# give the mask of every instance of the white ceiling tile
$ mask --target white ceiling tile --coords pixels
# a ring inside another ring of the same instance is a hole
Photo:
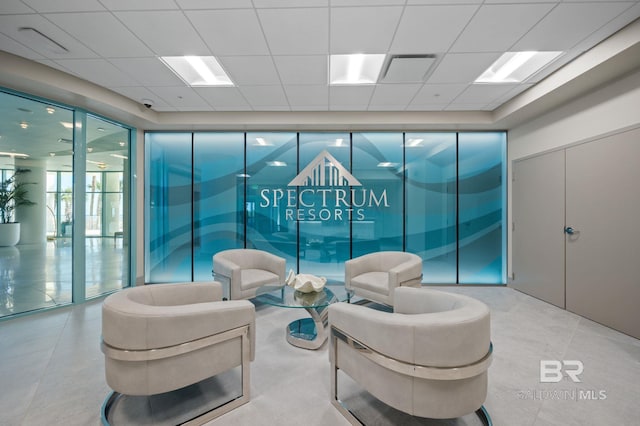
[[[407,112],[408,111],[442,111],[449,104],[442,104],[444,103],[439,104],[435,103],[433,104],[411,104],[406,107]]]
[[[450,53],[445,56],[438,65],[427,81],[427,83],[437,84],[438,83],[466,83],[473,81],[485,71],[500,55],[500,53]]]
[[[628,8],[631,3],[574,3],[572,4],[560,4],[529,32],[514,46],[513,50],[568,50],[576,44]]]
[[[453,102],[457,104],[488,104],[499,98],[515,88],[518,84],[470,84]]]
[[[99,0],[108,10],[115,11],[142,10],[173,10],[178,8],[174,0],[134,0],[136,1],[128,0]]]
[[[38,62],[49,67],[59,70],[68,74],[73,74],[70,70],[52,60],[48,60],[34,59]]]
[[[364,110],[366,110],[376,85],[368,85],[366,86],[331,86],[329,90],[329,95],[330,107],[339,106],[344,107],[349,106],[358,107]]]
[[[32,8],[41,13],[54,12],[70,12],[93,11],[102,11],[106,9],[96,0],[21,0]]]
[[[525,91],[534,85],[531,82],[526,84],[520,84],[510,90],[501,96],[497,98],[492,102],[491,101],[491,106],[495,107],[507,101]]]
[[[402,111],[406,109],[407,104],[393,105],[395,104],[371,104],[367,109],[367,110],[372,111]]]
[[[330,41],[330,54],[369,53],[386,53],[388,49],[398,24],[403,8],[399,7],[360,7],[356,8],[331,8]],[[375,21],[375,25],[370,24]]]
[[[217,109],[219,108],[226,109],[232,108],[236,110],[239,109],[251,109],[245,98],[244,98],[237,87],[208,87],[206,88],[196,88],[195,91],[212,106]]]
[[[272,55],[295,55],[328,54],[329,35],[328,31],[329,13],[327,8],[317,8],[303,9],[298,8],[294,9],[259,9],[258,14]]]
[[[503,4],[526,3],[559,3],[562,1],[568,1],[566,0],[484,0],[485,5],[486,4]],[[590,0],[592,1],[599,1],[601,0]],[[581,1],[585,1],[583,0],[578,0]]]
[[[263,105],[265,106],[261,106],[258,108],[262,111],[288,111],[292,110],[288,106],[284,105]]]
[[[48,14],[44,16],[87,46],[102,57],[122,57],[153,56],[152,52],[119,21],[110,12],[91,12],[89,13],[78,13]]]
[[[256,8],[271,8],[294,7],[325,7],[329,5],[329,0],[263,0],[253,0],[253,3]],[[332,3],[336,2],[334,0]]]
[[[326,55],[318,55],[316,56],[274,56],[274,60],[282,83],[286,85],[293,85],[297,84],[306,85],[316,85],[327,84],[328,80],[327,72],[328,64],[328,60]]]
[[[5,35],[0,33],[0,50],[2,50],[25,58],[34,60],[39,59],[44,59],[43,56],[28,48]]]
[[[470,104],[464,103],[453,103],[444,108],[445,111],[490,111],[491,107],[486,104],[482,103],[474,103]]]
[[[41,16],[33,14],[27,15],[0,15],[0,32],[1,32],[29,48],[50,59],[68,58],[94,58],[98,56],[92,51],[58,27]],[[52,53],[43,46],[36,44],[18,30],[23,27],[28,27],[36,29],[44,35],[66,48],[69,52],[62,54]]]
[[[289,106],[284,92],[281,86],[245,86],[240,88],[241,92],[253,108],[271,106]]]
[[[555,4],[540,3],[542,4],[517,4],[483,5],[473,18],[452,47],[451,52],[474,52],[503,51],[507,50],[525,34],[553,8]]]
[[[571,50],[581,53],[591,48],[624,27],[630,24],[637,19],[640,18],[640,1],[624,12],[608,22],[597,30],[593,32],[587,37],[574,46]]]
[[[296,109],[292,108],[292,110],[299,111],[328,111],[329,109],[328,105],[324,106],[314,106],[298,105],[294,107]]]
[[[421,105],[442,104],[447,105],[463,92],[467,88],[467,84],[425,84],[413,99],[410,105]]]
[[[182,10],[190,10],[197,9],[201,10],[212,9],[231,9],[252,8],[253,6],[251,0],[214,0],[216,1],[208,0],[175,0]]]
[[[483,3],[484,0],[408,0],[406,5],[428,5],[449,4],[447,5],[456,4],[478,4]],[[547,1],[549,0],[544,0]]]
[[[422,87],[422,84],[377,84],[372,97],[371,97],[369,108],[376,106],[407,105],[416,95]]]
[[[145,87],[131,87],[113,87],[112,90],[141,104],[143,99],[153,100],[153,109],[158,110],[165,107],[173,109],[175,108],[169,106],[161,97],[151,90]]]
[[[479,7],[475,5],[464,5],[458,6],[441,5],[437,6],[410,6],[406,7],[391,46],[391,53],[400,54],[438,53],[447,51]]]
[[[404,5],[406,0],[331,0],[331,6],[337,7],[348,6],[377,6]]]
[[[327,85],[313,85],[311,86],[285,86],[285,92],[290,105],[295,108],[300,105],[309,106],[319,106],[328,107],[329,89]]]
[[[233,82],[237,85],[277,85],[281,83],[277,73],[271,56],[234,56],[232,57],[219,57],[220,61],[223,67]]]
[[[123,72],[130,75],[138,81],[142,82],[146,86],[178,86],[185,83],[177,76],[165,65],[158,59],[158,58],[124,58],[110,59],[109,61]]]
[[[159,56],[184,55],[209,55],[210,51],[181,11],[131,11],[129,12],[115,12],[116,16],[144,43]]]
[[[192,11],[186,12],[187,16],[212,51],[215,56],[236,55],[265,55],[269,53],[267,46],[260,28],[258,20],[254,10],[242,9],[237,10]]]
[[[106,87],[119,86],[137,86],[141,83],[121,71],[109,62],[103,59],[65,59],[63,60],[56,60],[59,64],[72,71],[73,73],[86,80]]]
[[[27,6],[19,0],[3,0],[0,4],[0,14],[11,14],[30,13],[34,11],[33,9]]]
[[[211,108],[204,99],[197,94],[192,88],[185,86],[177,86],[175,87],[150,87],[149,90],[154,93],[160,98],[165,101],[167,105],[174,107],[177,109],[199,107],[207,109],[207,110]]]

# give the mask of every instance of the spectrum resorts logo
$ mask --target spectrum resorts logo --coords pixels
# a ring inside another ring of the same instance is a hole
[[[328,151],[324,150],[309,163],[294,179],[289,182],[287,189],[262,189],[259,194],[262,199],[260,204],[262,208],[285,206],[285,219],[303,221],[353,220],[360,221],[365,220],[365,208],[389,208],[386,189],[377,193],[372,189],[364,188],[360,181],[356,178],[339,162]]]

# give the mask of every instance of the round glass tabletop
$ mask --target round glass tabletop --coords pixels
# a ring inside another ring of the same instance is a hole
[[[263,286],[257,292],[255,299],[259,302],[279,307],[294,308],[318,308],[325,307],[333,303],[349,300],[349,295],[343,285],[327,285],[319,292],[304,293],[295,290],[287,285],[282,286]]]

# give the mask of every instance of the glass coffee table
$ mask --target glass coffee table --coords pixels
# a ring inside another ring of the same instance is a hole
[[[314,350],[320,348],[327,339],[326,329],[328,317],[328,306],[333,303],[348,301],[351,297],[343,285],[327,285],[319,292],[303,293],[295,290],[290,286],[264,286],[258,290],[255,300],[261,303],[286,308],[304,308],[312,318],[304,318],[293,321],[287,326],[286,339],[291,345],[302,348]]]

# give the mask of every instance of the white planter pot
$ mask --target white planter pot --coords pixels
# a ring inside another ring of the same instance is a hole
[[[20,238],[20,223],[7,223],[5,224],[0,224],[0,246],[14,246],[19,242]]]

